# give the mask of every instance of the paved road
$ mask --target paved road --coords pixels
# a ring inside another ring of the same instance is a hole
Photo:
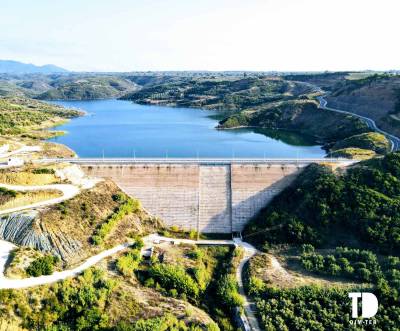
[[[74,185],[68,184],[57,184],[34,186],[16,185],[12,185],[4,184],[0,183],[0,187],[3,187],[11,190],[20,191],[27,191],[50,190],[57,190],[62,192],[62,196],[55,198],[23,206],[8,209],[0,211],[0,215],[2,215],[29,209],[37,208],[51,205],[56,204],[69,199],[77,195],[80,191],[78,187]]]
[[[378,128],[375,122],[375,121],[370,118],[363,116],[347,111],[337,109],[333,108],[327,106],[327,101],[323,96],[316,97],[320,103],[320,107],[327,110],[351,115],[361,119],[362,120],[367,124],[369,128],[386,136],[386,137],[391,143],[391,151],[398,151],[400,148],[400,138],[397,137],[389,133]]]
[[[296,81],[297,83],[301,83],[309,87],[315,92],[323,93],[323,95],[318,97],[317,98],[320,104],[320,108],[328,110],[351,115],[361,119],[367,124],[369,128],[386,136],[386,137],[391,143],[391,151],[398,151],[400,148],[400,138],[385,131],[378,128],[374,120],[370,118],[360,115],[356,114],[352,112],[329,107],[327,105],[328,101],[325,99],[326,93],[319,86],[309,83],[304,82]]]

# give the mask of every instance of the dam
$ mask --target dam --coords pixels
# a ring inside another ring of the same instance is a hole
[[[291,183],[304,168],[311,163],[324,163],[333,166],[345,166],[354,162],[347,159],[217,159],[75,159],[64,160],[72,163],[79,164],[83,171],[90,176],[112,179],[125,193],[140,200],[144,208],[151,214],[162,219],[169,226],[177,226],[182,229],[189,230],[195,230],[202,233],[229,233],[242,231],[247,222],[272,200],[275,196]]]

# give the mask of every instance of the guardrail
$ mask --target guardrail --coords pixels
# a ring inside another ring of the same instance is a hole
[[[98,164],[146,164],[201,164],[205,165],[220,164],[268,164],[287,164],[304,165],[314,163],[352,164],[358,162],[344,158],[263,158],[65,158],[61,159],[55,158],[47,158],[45,159],[36,160],[35,162],[47,163],[54,162],[67,162],[75,164],[95,165]]]

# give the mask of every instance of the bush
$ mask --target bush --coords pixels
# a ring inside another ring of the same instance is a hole
[[[194,260],[200,260],[203,256],[203,254],[199,249],[195,248],[194,249],[188,252],[187,255],[190,258]]]
[[[32,172],[34,174],[55,174],[55,170],[50,168],[39,168],[37,169],[33,169]]]
[[[303,244],[301,247],[301,253],[304,254],[309,254],[314,253],[315,250],[313,245],[309,244]]]
[[[141,257],[140,250],[135,249],[118,258],[117,263],[116,265],[119,272],[125,276],[131,276],[133,272],[137,269],[140,263],[141,259]]]
[[[217,287],[217,291],[216,293],[219,299],[227,309],[232,309],[236,307],[243,307],[243,300],[242,296],[238,293],[238,286],[234,275],[225,275],[218,280]]]
[[[168,265],[160,264],[159,263],[152,266],[149,270],[150,277],[151,277],[165,289],[168,290],[175,289],[178,291],[179,295],[184,294],[189,298],[196,300],[199,295],[199,287],[195,281],[186,273],[185,269],[179,266]]]
[[[54,267],[59,260],[59,258],[55,256],[49,255],[45,255],[47,256],[37,258],[36,260],[32,261],[26,270],[26,271],[30,276],[37,277],[43,275],[49,275],[53,273],[54,269]]]

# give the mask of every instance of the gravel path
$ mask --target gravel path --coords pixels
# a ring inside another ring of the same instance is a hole
[[[131,246],[131,243],[124,243],[102,252],[89,258],[79,266],[73,269],[52,273],[54,274],[37,277],[31,277],[23,279],[9,279],[4,276],[4,268],[10,253],[16,246],[8,242],[0,240],[0,289],[19,289],[53,283],[71,277],[77,276],[86,269],[92,267],[103,259],[123,250]],[[250,244],[237,239],[233,240],[197,240],[171,238],[160,236],[156,234],[152,234],[143,238],[146,246],[157,244],[163,242],[172,242],[176,244],[184,243],[188,244],[205,245],[236,245],[243,248],[245,252],[244,256],[239,265],[236,271],[236,275],[239,286],[239,291],[244,299],[244,307],[246,319],[244,322],[247,330],[260,331],[256,315],[255,305],[245,294],[243,282],[243,267],[252,256],[258,251]]]
[[[9,279],[5,277],[3,272],[0,275],[0,289],[18,289],[53,283],[67,278],[76,276],[83,272],[86,269],[91,267],[96,264],[103,259],[125,249],[131,245],[130,243],[125,243],[104,251],[98,254],[87,259],[86,261],[76,268],[59,272],[55,272],[50,275],[41,276],[37,277],[33,277],[22,279]],[[5,271],[3,262],[6,262],[7,258],[4,258],[4,254],[6,251],[7,247],[1,245],[5,242],[0,242],[0,271]],[[10,247],[8,253],[14,248]],[[11,244],[6,242],[4,243]]]

